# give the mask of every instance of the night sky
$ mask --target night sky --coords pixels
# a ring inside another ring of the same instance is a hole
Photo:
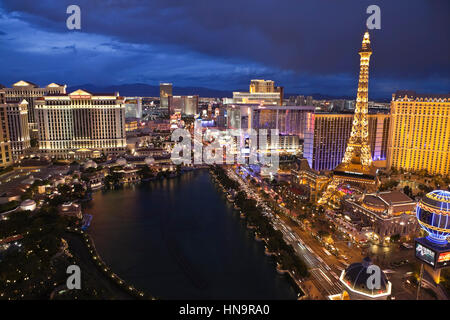
[[[373,3],[381,7],[381,30],[371,30],[373,54],[371,60],[369,98],[389,98],[396,89],[409,89],[427,93],[450,93],[449,31],[450,27],[450,0],[424,0],[369,1],[361,0],[292,0],[228,0],[224,1],[122,0],[0,0],[0,83],[7,86],[21,79],[31,81],[43,86],[51,82],[65,83],[70,86],[89,83],[106,86],[133,83],[157,85],[161,82],[173,82],[175,86],[203,87],[226,90],[247,89],[251,78],[273,79],[289,93],[307,94],[318,93],[337,96],[355,96],[359,63],[358,51],[366,26],[366,8]],[[67,6],[75,3],[81,7],[81,31],[71,31],[66,28]]]

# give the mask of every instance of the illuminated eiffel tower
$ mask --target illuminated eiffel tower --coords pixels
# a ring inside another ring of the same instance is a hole
[[[361,50],[359,50],[360,60],[360,71],[355,111],[353,119],[352,129],[350,137],[347,143],[347,148],[341,163],[334,169],[333,178],[322,197],[318,202],[322,204],[326,203],[335,193],[339,184],[345,183],[362,184],[369,184],[374,185],[376,181],[376,169],[373,165],[372,160],[369,141],[367,112],[368,114],[368,78],[370,57],[372,53],[369,32],[366,31],[363,38]]]

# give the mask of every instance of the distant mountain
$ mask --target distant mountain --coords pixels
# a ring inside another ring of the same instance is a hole
[[[159,86],[137,83],[133,84],[129,84],[106,86],[99,86],[91,84],[85,84],[68,87],[66,92],[70,92],[81,89],[94,93],[99,92],[103,93],[110,92],[119,92],[121,96],[140,96],[159,97]],[[232,92],[228,91],[199,87],[179,87],[173,86],[173,95],[198,95],[201,97],[232,97]]]

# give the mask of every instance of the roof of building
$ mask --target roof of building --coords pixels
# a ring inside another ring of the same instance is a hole
[[[299,188],[295,187],[292,187],[290,188],[291,192],[292,192],[297,195],[305,195],[305,191]]]
[[[350,291],[354,292],[371,297],[375,297],[381,295],[389,295],[391,292],[391,286],[384,272],[380,270],[380,279],[378,288],[368,288],[369,278],[372,277],[373,271],[367,269],[369,266],[374,265],[369,257],[365,257],[362,262],[352,264],[346,269],[341,277],[341,280]]]
[[[95,93],[84,90],[82,90],[82,92],[88,95],[95,96],[108,96],[122,98],[117,94],[119,93],[110,93],[112,92],[107,93],[103,93],[95,92]],[[76,95],[77,92],[74,92],[70,93],[47,93],[46,92],[45,97],[58,96],[67,96]],[[84,94],[79,94],[82,95]]]
[[[412,203],[415,201],[402,192],[398,191],[389,191],[387,192],[382,192],[377,195],[379,198],[383,200],[386,204],[391,205],[404,204],[408,203]]]
[[[46,86],[49,87],[64,87],[65,85],[53,82],[54,83],[50,83],[49,85]]]
[[[392,209],[392,213],[399,213],[413,211],[416,205],[415,201],[403,193],[399,191],[388,191],[386,192],[370,194],[367,194],[362,197],[362,206],[372,211],[377,212],[382,212],[386,213],[388,208]]]
[[[365,195],[363,201],[364,204],[369,206],[370,207],[380,209],[386,209],[387,206],[385,202],[378,197],[374,195],[372,195],[368,194],[370,195]]]
[[[393,95],[393,99],[395,100],[400,98],[404,98],[406,95],[409,99],[424,98],[442,98],[440,99],[450,98],[450,93],[444,94],[421,94],[411,90],[397,90]]]
[[[31,86],[35,88],[39,88],[39,86],[29,81],[28,81],[21,80],[13,84],[13,86]]]

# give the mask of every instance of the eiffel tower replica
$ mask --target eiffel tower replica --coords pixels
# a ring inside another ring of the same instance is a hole
[[[370,57],[372,52],[369,33],[367,30],[364,35],[361,48],[358,52],[360,56],[360,71],[355,111],[353,121],[351,133],[342,162],[333,170],[333,178],[322,197],[318,202],[322,204],[326,203],[335,193],[340,184],[347,183],[361,186],[376,185],[376,168],[373,166],[369,141],[368,124],[368,81]]]

